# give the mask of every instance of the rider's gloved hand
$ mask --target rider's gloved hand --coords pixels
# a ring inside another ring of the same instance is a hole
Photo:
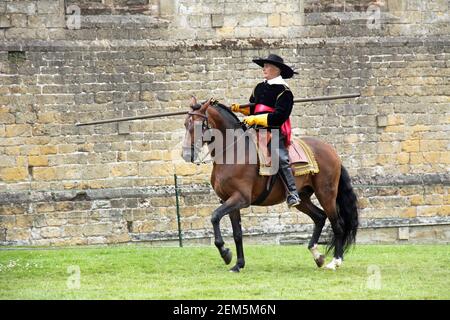
[[[231,106],[231,110],[234,112],[240,112],[240,104],[237,103],[233,103]]]
[[[258,115],[254,115],[244,118],[243,122],[249,126],[256,125],[258,125],[266,127],[268,126],[267,120],[268,118],[268,114],[262,114]]]
[[[238,112],[248,116],[250,113],[250,106],[241,106],[241,105],[237,103],[233,103],[230,108],[234,112]]]

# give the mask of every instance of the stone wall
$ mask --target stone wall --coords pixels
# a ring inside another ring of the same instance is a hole
[[[221,1],[209,0],[40,0],[0,0],[0,39],[14,40],[21,39],[41,39],[62,40],[83,39],[87,40],[104,39],[155,39],[170,40],[181,39],[185,40],[200,39],[207,41],[217,39],[297,39],[298,41],[311,38],[360,37],[417,36],[448,35],[450,31],[448,20],[449,0],[420,1],[416,0],[293,0],[247,1],[227,0]]]
[[[387,239],[448,242],[450,214],[449,179],[450,47],[448,1],[388,1],[373,3],[369,1],[299,1],[161,1],[0,1],[0,244],[46,245],[110,243],[132,241],[152,241],[177,239],[177,225],[173,174],[177,174],[181,188],[181,223],[185,239],[199,239],[211,237],[210,214],[219,204],[208,183],[211,164],[197,166],[185,163],[178,157],[183,132],[183,117],[76,128],[75,123],[100,119],[184,110],[192,93],[202,99],[214,96],[226,104],[245,101],[262,74],[251,58],[277,52],[301,74],[288,82],[296,97],[337,94],[360,91],[363,97],[354,100],[301,104],[295,106],[292,118],[295,136],[315,136],[333,144],[351,175],[358,195],[362,224],[361,242],[378,242]],[[247,235],[273,237],[278,240],[293,234],[310,235],[311,227],[309,217],[280,205],[268,208],[255,207],[243,210],[243,229]],[[73,16],[65,16],[64,11],[80,7],[79,29]],[[231,234],[228,219],[224,219],[225,234]]]

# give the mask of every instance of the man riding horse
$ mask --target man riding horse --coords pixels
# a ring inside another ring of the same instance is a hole
[[[294,177],[289,162],[289,154],[287,148],[291,142],[291,127],[289,118],[293,107],[293,95],[284,79],[289,79],[296,73],[288,66],[284,62],[280,56],[274,54],[270,54],[266,59],[255,59],[252,61],[263,68],[264,81],[256,85],[249,100],[254,106],[242,106],[238,104],[232,104],[231,109],[235,112],[239,112],[247,116],[243,120],[248,126],[256,125],[265,128],[272,129],[276,128],[280,130],[279,139],[279,148],[274,156],[278,156],[280,166],[278,174],[282,180],[287,192],[287,203],[289,207],[300,205],[300,200],[295,183]]]
[[[291,78],[295,72],[289,67],[285,65],[281,57],[271,54],[265,59],[252,60],[263,68],[265,81],[256,86],[250,98],[251,105],[232,105],[232,111],[246,114],[244,121],[249,125],[255,125],[261,128],[280,129],[281,135],[272,129],[272,162],[277,162],[275,156],[279,157],[281,179],[275,179],[273,186],[263,201],[259,203],[259,197],[267,191],[268,179],[259,174],[257,163],[226,163],[214,160],[211,175],[211,186],[221,200],[221,205],[213,211],[211,217],[214,233],[214,242],[224,262],[228,265],[232,260],[232,252],[225,245],[220,226],[221,219],[226,215],[230,217],[237,254],[236,264],[230,270],[238,273],[245,265],[241,221],[241,210],[252,205],[265,206],[277,205],[287,199],[288,205],[292,206],[308,215],[314,221],[314,230],[308,246],[318,267],[322,267],[325,262],[325,255],[321,254],[318,247],[318,242],[327,217],[334,234],[327,249],[334,249],[333,260],[325,267],[334,270],[342,265],[344,253],[354,242],[359,223],[358,217],[357,198],[352,187],[350,177],[335,149],[330,145],[314,138],[302,137],[302,142],[311,149],[320,171],[314,174],[305,174],[294,177],[289,165],[287,147],[290,143],[291,133],[289,118],[294,102],[292,93],[283,79]],[[199,105],[194,97],[184,123],[186,131],[182,151],[182,158],[193,163],[198,157],[198,149],[210,141],[210,128],[221,133],[240,128],[241,122],[227,107],[210,99]],[[234,151],[238,146],[236,136],[229,137],[226,134],[222,142],[223,148],[220,154],[221,159],[234,159]],[[311,200],[311,195],[315,195],[321,207],[316,206]],[[250,158],[250,148],[246,148],[245,156]],[[195,133],[201,126],[202,134]],[[274,150],[279,141],[278,150]]]

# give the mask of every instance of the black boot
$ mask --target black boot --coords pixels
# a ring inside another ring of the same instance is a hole
[[[279,164],[280,168],[278,174],[282,180],[288,194],[287,197],[287,203],[288,207],[298,206],[301,200],[300,199],[296,187],[294,178],[289,162],[289,157],[288,152],[284,145],[283,141],[281,141],[279,151]]]
[[[297,192],[291,168],[285,168],[281,167],[279,172],[278,173],[284,184],[287,192],[288,193],[287,198],[287,203],[288,207],[298,206],[299,205],[301,200],[300,199]]]

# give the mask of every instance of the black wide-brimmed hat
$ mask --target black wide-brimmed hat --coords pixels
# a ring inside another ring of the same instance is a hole
[[[292,78],[293,74],[299,74],[296,72],[290,67],[285,64],[284,65],[284,60],[280,56],[273,54],[268,54],[270,55],[266,58],[262,58],[254,59],[252,61],[263,68],[265,62],[266,63],[272,64],[276,66],[281,70],[280,74],[282,78],[287,79]]]

